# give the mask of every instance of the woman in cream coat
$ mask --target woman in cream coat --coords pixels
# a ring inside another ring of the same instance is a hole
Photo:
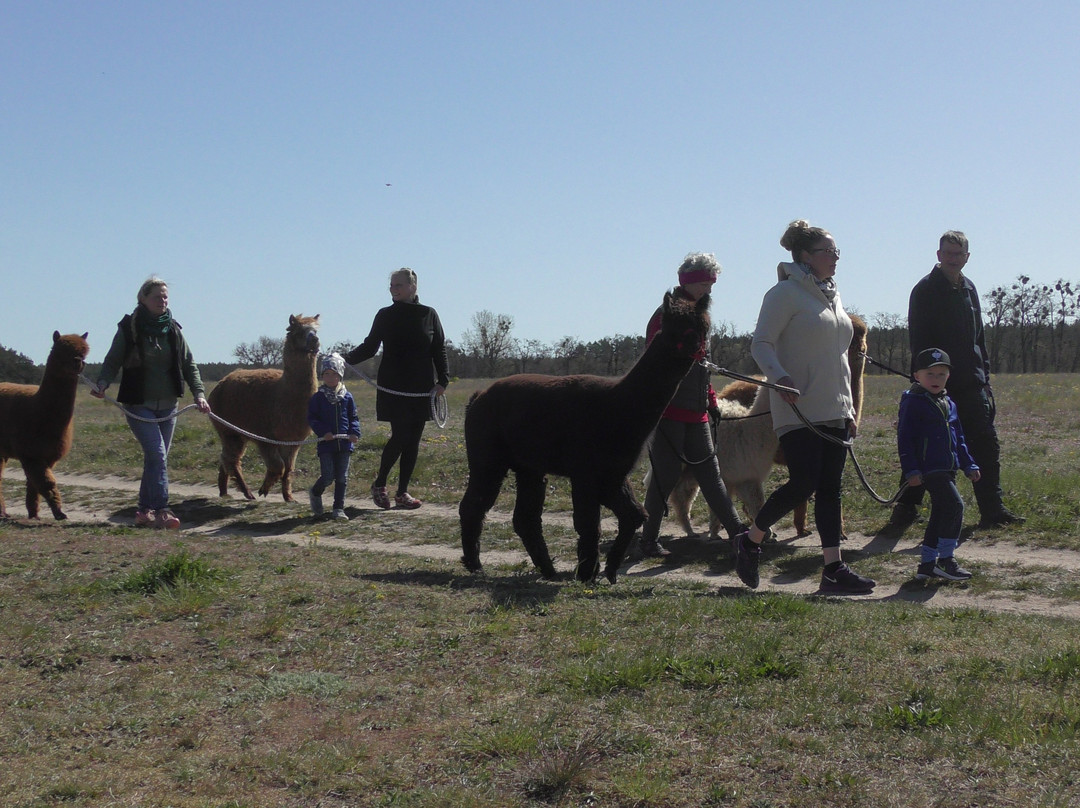
[[[764,296],[751,346],[752,355],[769,382],[796,389],[798,393],[770,390],[773,423],[788,463],[790,479],[770,495],[747,532],[736,539],[736,571],[743,583],[756,589],[762,541],[770,527],[808,497],[814,496],[816,524],[825,558],[820,591],[831,594],[865,594],[873,590],[876,582],[853,572],[841,559],[841,480],[848,450],[841,442],[855,437],[856,427],[847,352],[853,333],[852,323],[843,308],[834,278],[840,253],[831,234],[800,219],[790,224],[779,243],[792,254],[793,262],[778,264],[778,282]],[[791,405],[795,405],[813,428],[806,426]]]

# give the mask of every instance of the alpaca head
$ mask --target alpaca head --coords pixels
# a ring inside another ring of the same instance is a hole
[[[86,340],[87,333],[80,335],[75,334],[61,335],[58,331],[54,331],[53,338],[53,347],[48,358],[47,367],[72,376],[78,376],[83,370],[85,358],[89,351],[89,346]]]
[[[306,317],[302,315],[290,315],[289,324],[286,334],[284,350],[285,354],[308,354],[313,357],[318,354],[320,343],[317,333],[319,326],[319,314],[312,317]]]
[[[670,293],[665,293],[663,305],[662,323],[660,333],[673,343],[677,352],[687,358],[704,358],[705,348],[711,326],[711,322],[708,312],[711,297],[705,295],[696,302],[677,298]]]

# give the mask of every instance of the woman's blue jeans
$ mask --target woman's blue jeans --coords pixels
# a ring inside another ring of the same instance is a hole
[[[139,510],[161,510],[169,505],[169,489],[167,459],[175,427],[176,406],[163,410],[155,410],[141,405],[127,405],[125,409],[130,414],[127,419],[129,426],[142,448],[143,454],[143,471],[139,495]],[[159,422],[140,421],[130,415],[148,419],[166,419]]]

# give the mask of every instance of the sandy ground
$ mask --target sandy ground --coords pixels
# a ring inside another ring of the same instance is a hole
[[[907,582],[900,585],[879,585],[873,594],[855,598],[859,600],[880,601],[901,600],[938,608],[973,608],[998,612],[1054,616],[1080,620],[1080,603],[1026,593],[1006,592],[997,595],[975,594],[961,584],[939,584],[935,582],[923,586]],[[958,556],[967,562],[1013,567],[1033,567],[1080,571],[1080,552],[1019,547],[1000,532],[992,540],[978,539],[965,542]],[[375,537],[342,538],[320,535],[319,545],[456,562],[462,554],[456,542],[445,546],[382,541]],[[742,585],[733,574],[711,574],[679,567],[677,551],[670,563],[633,562],[624,568],[620,576],[698,581],[716,589],[742,589]],[[907,564],[915,565],[918,530],[911,529],[898,540],[850,533],[844,547],[871,553],[900,553]],[[57,476],[62,492],[74,486],[94,490],[138,491],[138,482],[115,477],[65,474]],[[817,591],[817,578],[788,578],[780,576],[762,580],[759,590],[811,595]],[[456,507],[428,503],[416,511],[393,510],[394,516],[420,520],[439,519],[457,522]],[[173,501],[219,498],[216,486],[174,484],[170,486]],[[286,542],[305,546],[311,542],[310,532],[264,534],[248,529],[230,529],[238,535],[250,535],[255,541]],[[65,511],[71,520],[98,523],[126,521],[114,515],[65,504]],[[484,551],[481,558],[486,565],[527,562],[527,555],[522,551]],[[817,536],[797,537],[790,531],[780,534],[779,543],[792,547],[818,548]],[[184,528],[185,533],[219,533],[230,528],[217,521]],[[353,498],[346,500],[346,510],[380,512],[370,501]],[[570,514],[545,514],[545,522],[571,527]],[[8,510],[16,519],[22,507],[21,496],[17,502],[8,497]],[[511,514],[492,510],[488,521],[508,522]],[[615,535],[614,519],[603,519],[604,537]],[[559,571],[573,572],[572,558],[555,562]],[[21,481],[21,468],[7,468],[4,477]],[[707,543],[703,539],[678,539],[668,544],[675,550],[682,542]],[[43,519],[52,519],[43,503]],[[307,513],[307,505],[297,503],[301,513]],[[713,541],[719,552],[726,552],[721,543]]]

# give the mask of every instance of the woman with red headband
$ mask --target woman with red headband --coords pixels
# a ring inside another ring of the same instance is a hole
[[[709,506],[732,539],[744,530],[722,480],[709,425],[709,412],[717,408],[716,394],[711,385],[709,371],[703,364],[695,364],[684,379],[664,413],[655,431],[650,450],[652,468],[651,483],[646,494],[645,505],[648,516],[642,535],[642,552],[647,557],[664,557],[671,554],[659,541],[660,526],[664,516],[666,500],[676,483],[685,464],[691,469]],[[691,253],[684,260],[678,270],[679,284],[673,292],[674,298],[695,302],[709,294],[721,269],[713,254]],[[660,330],[662,309],[658,309],[648,324],[646,335],[649,343]],[[707,357],[707,343],[701,346],[701,359]]]

